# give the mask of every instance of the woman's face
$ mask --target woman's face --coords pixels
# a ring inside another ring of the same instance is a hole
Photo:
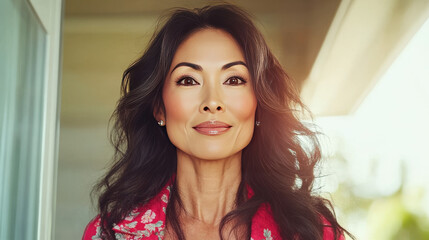
[[[253,135],[255,120],[255,114],[257,103],[252,85],[252,81],[241,48],[232,36],[222,30],[209,28],[198,31],[192,34],[180,44],[175,54],[163,88],[163,99],[166,111],[157,115],[157,120],[165,120],[168,136],[171,142],[181,151],[188,155],[201,159],[213,160],[229,157],[239,152],[248,145]]]

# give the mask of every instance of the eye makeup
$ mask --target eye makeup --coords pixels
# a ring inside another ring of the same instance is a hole
[[[179,77],[178,80],[175,81],[177,86],[185,86],[200,85],[198,81],[195,80],[195,78],[189,75],[183,75]]]
[[[241,76],[237,74],[236,74],[232,75],[233,76],[227,78],[227,80],[222,84],[227,85],[236,86],[241,85],[245,85],[247,82],[244,77]],[[235,80],[237,82],[231,82]],[[228,82],[230,83],[227,83]]]
[[[177,86],[187,86],[200,85],[200,83],[199,82],[195,80],[195,78],[189,75],[185,74],[177,78],[176,82],[175,80]],[[223,83],[223,84],[233,86],[244,85],[247,83],[246,78],[239,74],[234,74],[226,79]],[[231,79],[236,79],[238,83],[228,83],[226,82],[233,80]]]

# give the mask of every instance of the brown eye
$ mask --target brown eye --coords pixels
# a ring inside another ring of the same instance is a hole
[[[182,78],[178,80],[180,81],[177,81],[177,85],[190,86],[194,85],[198,85],[200,84],[191,77],[187,76]]]
[[[233,76],[235,77],[231,77],[223,83],[226,85],[242,85],[246,83],[246,81],[244,81],[241,77]]]

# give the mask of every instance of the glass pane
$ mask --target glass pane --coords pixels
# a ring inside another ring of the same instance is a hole
[[[32,10],[27,1],[21,0],[2,0],[0,4],[0,87],[0,213],[0,239],[35,239],[37,235],[37,222],[38,214],[42,135],[44,104],[44,79],[46,47],[46,34],[37,17]]]

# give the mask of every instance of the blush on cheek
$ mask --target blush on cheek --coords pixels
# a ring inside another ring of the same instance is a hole
[[[237,119],[242,120],[246,120],[254,117],[256,109],[256,105],[257,105],[255,97],[251,95],[242,95],[233,98],[232,97],[230,102],[228,105],[229,110],[231,110],[237,118]]]
[[[181,98],[182,96],[166,89],[163,95],[164,106],[165,108],[166,128],[168,136],[173,145],[177,147],[177,148],[181,148],[181,144],[185,141],[185,137],[183,133],[183,127],[186,123],[187,115],[186,106],[184,102]]]
[[[186,121],[193,112],[193,108],[191,105],[192,102],[195,102],[195,100],[189,99],[190,97],[186,95],[182,94],[176,94],[172,91],[166,91],[164,95],[164,106],[165,106],[167,122],[171,122],[169,123],[172,124],[183,122],[187,122]]]
[[[176,122],[184,117],[185,114],[182,113],[185,112],[181,109],[184,108],[178,103],[174,105],[174,101],[170,101],[172,102],[165,102],[166,116],[168,123],[172,123]]]

